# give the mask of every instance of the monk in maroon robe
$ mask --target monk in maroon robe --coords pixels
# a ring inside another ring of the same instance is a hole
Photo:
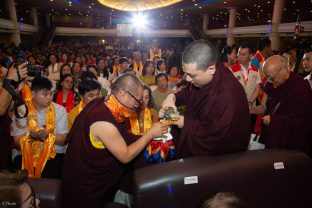
[[[103,207],[108,202],[112,201],[121,180],[130,167],[125,164],[135,159],[152,138],[162,136],[168,131],[168,125],[164,124],[156,123],[152,126],[147,133],[139,138],[127,132],[125,121],[134,111],[140,104],[143,94],[143,85],[137,77],[129,74],[126,74],[119,77],[115,82],[112,89],[112,93],[106,101],[102,98],[97,99],[88,104],[77,117],[67,137],[68,146],[63,167],[62,184],[62,207],[97,208]]]
[[[217,65],[217,59],[218,55],[217,51],[211,43],[202,40],[198,40],[191,43],[185,50],[183,56],[183,69],[186,74],[186,79],[191,82],[188,86],[178,93],[169,95],[163,103],[163,107],[168,106],[176,108],[176,105],[186,105],[186,110],[184,115],[176,123],[181,129],[180,135],[175,141],[177,148],[177,156],[182,157],[200,155],[205,155],[220,154],[239,151],[246,150],[249,142],[250,134],[250,116],[247,99],[243,88],[230,71],[221,64]]]
[[[263,64],[263,70],[267,80],[261,87],[268,96],[266,107],[266,112],[263,121],[261,139],[265,144],[267,148],[274,148],[293,149],[301,151],[311,155],[312,115],[312,92],[308,82],[297,75],[294,74],[288,69],[287,60],[280,56],[272,56]]]

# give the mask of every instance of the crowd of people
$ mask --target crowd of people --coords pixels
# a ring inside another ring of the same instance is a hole
[[[304,78],[297,74],[290,54],[273,55],[269,38],[259,40],[257,48],[247,43],[237,46],[226,46],[220,53],[211,42],[203,40],[195,40],[183,48],[183,55],[176,50],[160,48],[157,42],[153,42],[148,46],[142,46],[130,43],[131,47],[104,45],[94,43],[68,42],[58,42],[43,51],[37,49],[27,50],[17,50],[13,46],[1,51],[1,74],[3,82],[0,91],[0,169],[14,170],[27,169],[29,177],[62,179],[63,199],[63,207],[100,207],[104,204],[113,201],[123,202],[131,207],[131,194],[132,186],[130,178],[135,169],[161,161],[200,155],[215,155],[247,150],[252,132],[260,135],[260,141],[267,148],[296,149],[311,156],[312,150],[312,93],[311,89],[312,55],[312,48],[306,48],[302,58],[302,67],[308,75]],[[169,129],[174,139],[162,146],[159,141],[155,142],[154,138],[166,138]],[[167,109],[174,109],[174,119],[168,120],[160,119]],[[152,160],[156,154],[150,152],[154,145],[158,145],[161,160]],[[24,179],[17,185],[27,184]],[[21,104],[11,106],[12,101]]]

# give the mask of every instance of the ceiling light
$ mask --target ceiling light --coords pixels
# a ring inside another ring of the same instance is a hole
[[[122,0],[117,1],[109,0],[98,0],[99,3],[103,5],[117,10],[128,11],[141,11],[148,10],[165,7],[182,1],[183,0],[165,0],[167,1],[159,0],[152,0],[154,1],[148,0],[139,0],[141,1],[135,0],[137,1],[131,0],[126,0],[120,1]]]

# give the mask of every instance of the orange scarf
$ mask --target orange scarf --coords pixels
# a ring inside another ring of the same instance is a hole
[[[113,73],[116,73],[117,71],[120,72],[121,66],[120,68],[120,63],[116,68],[116,65],[113,65]]]
[[[54,145],[55,141],[54,129],[55,127],[55,110],[52,102],[46,109],[46,128],[49,132],[49,136],[43,143],[42,151],[40,148],[40,141],[34,139],[30,136],[28,131],[27,135],[21,138],[20,143],[22,155],[22,169],[27,169],[30,177],[40,178],[45,165],[48,159],[55,157],[56,153]],[[35,109],[31,100],[30,88],[26,84],[22,92],[23,97],[27,104],[29,112],[28,111],[27,121],[28,129],[34,131],[41,130],[38,127],[38,123]]]
[[[150,109],[146,107],[144,110],[143,121],[143,123],[144,127],[143,132],[141,132],[139,124],[139,120],[137,114],[133,114],[133,116],[131,116],[129,120],[130,122],[131,128],[131,132],[136,135],[140,135],[142,133],[145,133],[151,128],[152,124],[151,114]]]
[[[177,77],[173,77],[169,76],[168,79],[169,82],[176,83],[181,80],[181,79]]]
[[[119,124],[125,121],[127,117],[128,118],[131,117],[134,113],[135,115],[135,111],[131,110],[132,109],[127,108],[118,102],[117,97],[116,99],[115,95],[110,95],[108,98],[108,99],[105,104],[110,110],[113,115]]]
[[[142,72],[143,68],[143,65],[141,60],[138,67],[138,65],[136,61],[134,61],[133,64],[133,70],[137,72],[137,71]]]

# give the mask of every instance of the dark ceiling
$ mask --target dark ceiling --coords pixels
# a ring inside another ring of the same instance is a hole
[[[209,14],[209,28],[218,28],[227,27],[229,15],[228,7],[236,7],[238,16],[236,26],[247,26],[263,24],[268,24],[272,18],[274,4],[274,0],[189,0],[185,0],[181,2],[168,7],[146,12],[148,16],[149,20],[153,20],[153,24],[157,25],[161,28],[186,28],[185,19],[204,14]],[[95,0],[15,0],[19,20],[23,21],[27,23],[31,7],[36,7],[41,14],[50,14],[53,16],[92,17],[96,27],[106,27],[108,22],[110,23],[110,19],[124,19],[129,18],[129,13],[121,11],[113,10],[100,4]],[[312,0],[285,0],[285,7],[282,18],[282,22],[295,22],[300,12],[299,21],[305,21],[312,20]],[[0,9],[0,16],[6,16],[2,13],[7,13],[6,9]]]

